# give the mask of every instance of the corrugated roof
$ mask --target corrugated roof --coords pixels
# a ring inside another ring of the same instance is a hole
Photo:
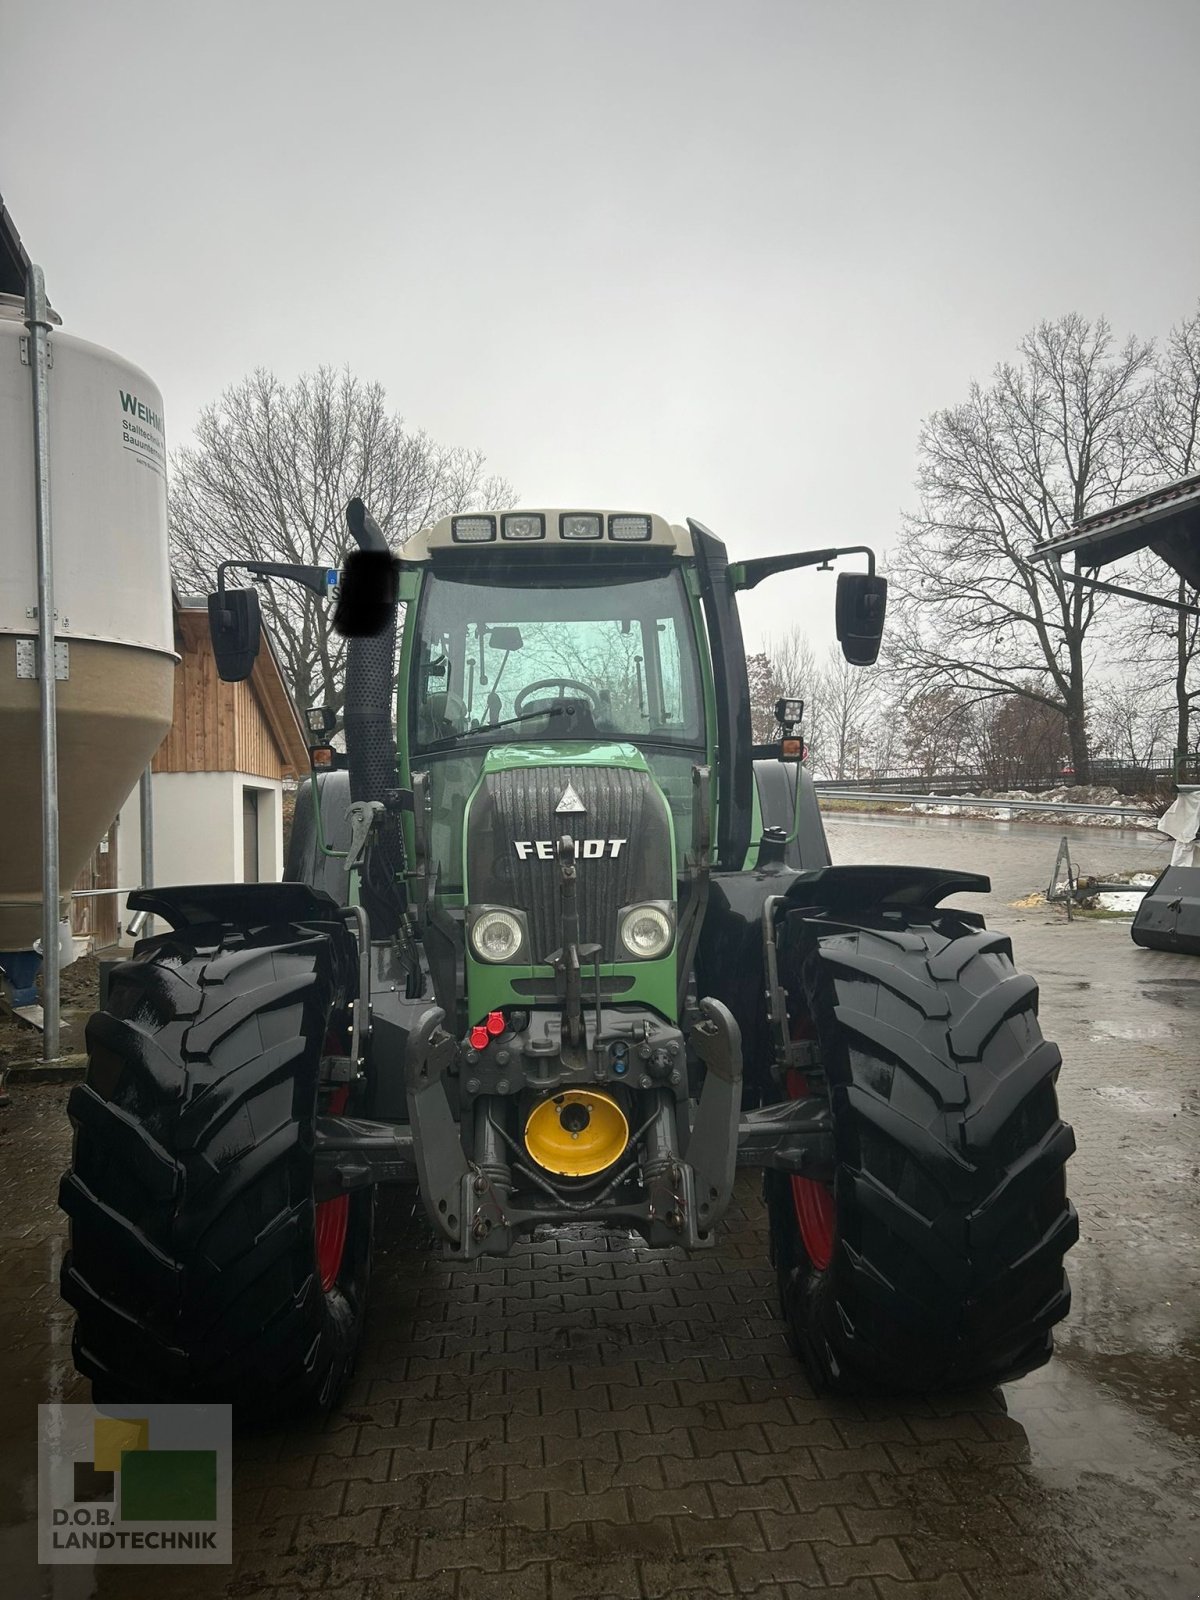
[[[30,262],[15,225],[0,196],[0,292],[24,297]]]
[[[1070,532],[1037,546],[1037,558],[1057,560],[1068,554],[1075,554],[1079,565],[1094,569],[1149,547],[1192,584],[1200,584],[1200,473],[1178,480],[1081,519]]]

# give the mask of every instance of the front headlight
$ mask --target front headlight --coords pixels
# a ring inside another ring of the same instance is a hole
[[[482,960],[492,962],[505,962],[513,960],[523,944],[523,932],[521,924],[517,917],[505,911],[494,910],[483,913],[473,924],[470,936],[475,953]]]
[[[653,905],[646,904],[631,908],[622,915],[619,927],[621,941],[628,953],[639,959],[655,959],[664,955],[671,946],[673,935],[672,922],[664,911]]]

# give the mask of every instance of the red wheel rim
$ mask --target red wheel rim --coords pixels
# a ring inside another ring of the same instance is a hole
[[[316,1208],[316,1243],[317,1265],[323,1291],[329,1292],[338,1280],[344,1254],[347,1233],[350,1197],[343,1195],[318,1204]]]
[[[315,1236],[317,1268],[323,1291],[329,1292],[336,1283],[342,1266],[348,1227],[350,1196],[342,1195],[317,1204],[315,1210]],[[349,1086],[343,1085],[336,1088],[330,1098],[328,1109],[330,1115],[337,1116],[342,1114],[349,1096]]]
[[[827,1270],[832,1259],[835,1233],[835,1205],[833,1193],[823,1184],[813,1179],[793,1175],[791,1182],[794,1210],[803,1248],[815,1270]],[[805,1097],[809,1092],[807,1080],[801,1073],[789,1071],[786,1082],[789,1098],[795,1099]]]
[[[814,1268],[824,1271],[832,1261],[835,1226],[835,1210],[833,1196],[827,1188],[815,1180],[793,1175],[791,1182],[794,1206],[803,1247]]]

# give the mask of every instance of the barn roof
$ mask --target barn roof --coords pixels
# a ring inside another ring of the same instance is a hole
[[[1055,560],[1072,553],[1078,567],[1098,568],[1148,547],[1170,565],[1191,585],[1200,589],[1200,473],[1173,482],[1082,519],[1068,533],[1040,544],[1036,552],[1037,558]]]
[[[26,290],[26,283],[30,262],[13,220],[0,195],[0,292],[24,297]]]

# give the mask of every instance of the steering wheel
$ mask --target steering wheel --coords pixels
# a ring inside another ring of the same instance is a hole
[[[599,703],[596,692],[584,682],[567,677],[552,677],[533,682],[525,686],[516,696],[514,702],[514,715],[521,715],[527,710],[531,699],[537,692],[547,690],[558,690],[561,697],[565,698],[568,689],[584,699],[593,715],[597,711]]]

